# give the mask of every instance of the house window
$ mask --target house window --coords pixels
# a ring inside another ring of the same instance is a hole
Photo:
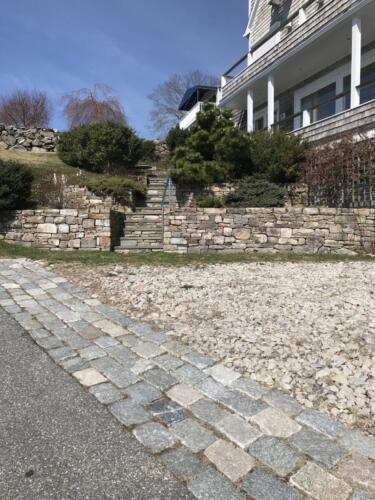
[[[375,64],[372,64],[362,69],[361,76],[361,89],[360,91],[361,103],[365,103],[371,100],[375,100]]]
[[[254,125],[254,130],[257,131],[264,130],[264,117],[259,117],[261,118],[256,119]]]
[[[343,90],[346,94],[347,93],[344,98],[344,110],[346,110],[350,109],[351,98],[350,94],[351,88],[351,77],[352,76],[348,75],[344,78],[343,83]]]
[[[301,107],[302,111],[308,111],[310,116],[310,122],[312,123],[316,121],[324,119],[335,114],[336,110],[336,106],[334,98],[336,94],[336,84],[334,83],[306,97],[301,100]]]
[[[375,100],[375,64],[372,64],[362,69],[361,74],[360,100],[360,103],[363,104],[372,100]],[[348,95],[345,96],[344,108],[345,110],[350,109],[350,105],[351,75],[347,75],[344,79],[344,92],[348,92]]]
[[[294,117],[293,119],[294,111],[294,93],[289,93],[284,95],[279,98],[279,128],[288,132],[294,130]]]

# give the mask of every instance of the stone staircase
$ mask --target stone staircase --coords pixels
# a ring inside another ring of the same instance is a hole
[[[116,251],[122,253],[143,253],[154,252],[163,250],[163,221],[162,204],[164,191],[168,178],[166,173],[158,173],[149,177],[148,181],[146,203],[144,207],[137,207],[136,211],[126,215],[124,230],[124,237],[121,238],[120,246],[116,247]]]

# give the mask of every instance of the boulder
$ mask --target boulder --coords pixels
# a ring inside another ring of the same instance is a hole
[[[238,228],[233,230],[233,236],[238,240],[245,241],[250,239],[251,235],[251,233],[250,229],[244,228]]]
[[[4,137],[4,142],[5,142],[10,146],[14,146],[16,143],[17,142],[15,137],[13,136],[7,135],[9,136]]]

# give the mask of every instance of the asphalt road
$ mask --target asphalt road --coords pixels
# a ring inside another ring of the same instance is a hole
[[[0,308],[0,500],[20,500],[75,499],[178,500],[192,498],[183,485],[173,478],[156,458],[148,455],[132,435],[127,431],[87,392],[35,345],[29,336]]]

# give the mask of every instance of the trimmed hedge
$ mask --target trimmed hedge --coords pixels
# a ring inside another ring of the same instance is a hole
[[[286,193],[285,189],[278,185],[263,179],[244,178],[239,183],[236,190],[225,197],[225,202],[226,206],[239,207],[275,207],[284,206],[284,201]]]
[[[16,162],[0,160],[0,210],[9,210],[26,208],[30,202],[33,177],[31,169],[24,165]]]
[[[142,142],[131,128],[121,124],[108,122],[94,125],[85,125],[71,130],[62,134],[60,140],[58,148],[58,154],[62,161],[72,166],[91,171],[101,173],[110,173],[116,170],[130,168],[134,167],[141,158],[145,151],[145,148]],[[149,150],[148,146],[145,147]]]
[[[283,131],[259,131],[250,134],[251,142],[250,149],[251,161],[253,168],[253,175],[259,175],[271,182],[284,184],[294,182],[299,178],[307,147],[307,143],[303,141],[297,136],[288,134]]]
[[[222,208],[225,206],[223,198],[217,196],[209,195],[205,195],[207,196],[202,196],[197,199],[197,206],[201,208]]]

